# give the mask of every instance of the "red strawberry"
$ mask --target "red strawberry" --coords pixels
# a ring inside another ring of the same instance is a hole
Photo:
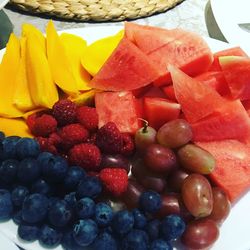
[[[128,183],[128,177],[127,173],[125,169],[117,168],[104,168],[106,169],[102,169],[99,175],[99,177],[102,182],[105,189],[115,196],[119,196],[124,193],[127,189]]]
[[[98,127],[98,115],[96,111],[96,108],[86,106],[82,106],[77,109],[77,114],[76,114],[78,122],[80,123],[86,128],[90,131],[96,131]]]
[[[114,122],[109,122],[107,123],[97,131],[96,139],[96,143],[99,148],[100,148],[102,152],[111,154],[120,153],[123,145],[123,142],[122,135]]]
[[[79,166],[87,170],[94,171],[98,171],[100,167],[101,157],[101,153],[98,147],[92,144],[88,143],[82,143],[74,146],[70,149],[69,154],[69,158],[72,164],[78,165]]]

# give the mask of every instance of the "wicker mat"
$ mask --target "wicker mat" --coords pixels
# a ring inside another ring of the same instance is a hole
[[[92,21],[109,21],[107,20],[118,21],[128,19],[134,19],[151,15],[155,13],[163,12],[173,7],[184,0],[10,0],[10,3],[16,7],[31,13],[40,13],[61,18],[69,19],[73,20]]]

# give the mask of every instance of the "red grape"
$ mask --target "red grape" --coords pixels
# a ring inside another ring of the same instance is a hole
[[[149,168],[153,171],[167,174],[177,166],[176,156],[172,150],[163,146],[159,144],[150,144],[146,149],[144,153],[144,162],[148,168]]]
[[[159,129],[156,136],[158,143],[164,146],[172,148],[176,148],[186,144],[187,143],[192,139],[192,131],[191,127],[187,122],[186,120],[182,119],[177,119],[166,123]]]
[[[181,189],[184,179],[189,175],[185,170],[179,169],[177,169],[170,173],[170,175],[168,177],[167,181],[168,187],[172,190],[170,191],[179,192],[181,191]]]
[[[205,218],[195,220],[189,223],[188,224],[181,238],[181,242],[187,247],[191,249],[204,249],[210,247],[218,238],[219,234],[219,230],[216,223],[213,220]]]
[[[186,177],[183,183],[181,191],[183,200],[185,205],[190,213],[195,217],[204,217],[208,216],[212,212],[213,204],[212,188],[207,178],[202,175],[198,174],[191,174],[187,177]]]

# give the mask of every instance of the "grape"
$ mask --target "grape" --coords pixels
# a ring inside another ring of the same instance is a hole
[[[230,211],[231,205],[229,200],[226,194],[221,188],[217,187],[213,187],[212,189],[213,199],[213,209],[211,213],[208,217],[209,218],[213,220],[219,224],[223,222],[227,217]]]
[[[155,129],[149,126],[148,127],[148,122],[142,119],[144,122],[144,127],[141,128],[136,132],[135,137],[135,143],[136,147],[138,150],[143,152],[147,146],[156,142],[156,133],[157,133]]]
[[[125,169],[127,172],[127,174],[130,170],[131,164],[129,160],[125,157],[124,156],[119,154],[114,154],[116,155],[104,155],[102,156],[101,165],[102,168],[107,168],[117,167]]]
[[[193,172],[201,174],[208,174],[212,172],[214,170],[215,166],[215,160],[213,156],[207,151],[193,144],[187,144],[178,150],[177,154],[181,164],[183,168],[184,168]]]
[[[142,192],[144,191],[143,187],[134,180],[132,179],[130,179],[128,183],[127,189],[125,193],[121,197],[126,206],[131,209],[133,208],[137,208],[138,207],[139,197],[140,197]]]
[[[183,182],[181,192],[184,203],[190,213],[195,217],[204,217],[209,216],[211,212],[213,207],[213,202],[212,189],[210,184],[206,177],[202,175],[198,174],[190,174]]]
[[[204,249],[210,247],[217,239],[219,235],[219,230],[216,224],[213,220],[205,218],[195,220],[189,223],[186,228],[181,238],[181,242],[187,247],[193,249]]]
[[[159,129],[156,136],[158,143],[164,146],[172,148],[176,148],[186,144],[187,143],[192,139],[192,131],[191,127],[187,122],[186,120],[182,119],[177,119],[166,123]]]
[[[148,168],[149,168],[153,171],[161,173],[168,173],[176,167],[177,165],[176,157],[174,153],[171,149],[165,147],[159,144],[150,144],[146,149],[144,153],[144,162]]]
[[[182,184],[184,180],[189,174],[184,170],[180,169],[176,169],[169,175],[167,180],[168,186],[172,191],[176,192],[180,192],[181,190]]]
[[[164,190],[166,186],[166,182],[165,178],[161,175],[153,172],[146,167],[141,159],[137,159],[134,163],[131,170],[133,175],[137,180],[144,188],[153,190],[160,193]]]

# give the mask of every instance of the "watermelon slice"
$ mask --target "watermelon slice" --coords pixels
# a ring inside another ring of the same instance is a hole
[[[169,86],[162,87],[163,92],[164,92],[168,99],[173,101],[176,102],[177,102],[177,99],[176,98],[174,89],[173,85],[169,85]]]
[[[192,124],[193,136],[193,141],[211,141],[229,139],[236,139],[244,141],[248,137],[250,129],[250,119],[248,114],[239,100],[233,101],[224,100],[224,104],[220,107],[217,108],[217,112],[209,117],[207,117],[202,120]]]
[[[250,186],[250,148],[244,144],[236,140],[222,140],[224,141],[204,142],[197,142],[198,145],[211,153],[215,157],[216,161],[216,167],[214,171],[210,175],[211,179],[227,193],[231,201],[232,202],[236,202],[245,192],[249,190]]]
[[[194,79],[190,77],[174,66],[167,67],[171,73],[176,98],[181,106],[183,112],[187,120],[192,123],[199,121],[203,118],[208,116],[215,112],[217,108],[223,105],[224,99],[213,89],[199,81]]]
[[[209,68],[209,71],[221,71],[221,67],[219,61],[219,57],[226,56],[239,56],[248,57],[248,55],[239,47],[235,47],[231,48],[216,52],[215,54],[214,52],[214,60],[212,64]]]
[[[227,56],[225,57],[220,57],[219,60],[222,70],[227,82],[233,98],[238,98],[242,100],[245,100],[250,99],[250,58],[241,57],[233,56]]]
[[[114,122],[118,128],[121,132],[134,133],[140,128],[140,122],[138,118],[139,113],[139,109],[138,104],[135,98],[130,91],[124,91],[122,92],[100,92],[95,94],[95,104],[99,119],[99,127],[101,127],[108,122]]]
[[[91,81],[90,84],[91,87],[103,90],[120,91],[131,90],[140,88],[149,84],[157,78],[159,77],[159,73],[146,55],[142,52],[132,43],[128,39],[124,38],[120,41],[117,47],[98,72]]]
[[[175,103],[166,99],[157,97],[145,97],[144,100],[144,110],[146,119],[149,123],[149,125],[156,129],[156,130],[160,128],[162,125],[171,120],[177,119],[179,117],[181,106],[177,103]]]

